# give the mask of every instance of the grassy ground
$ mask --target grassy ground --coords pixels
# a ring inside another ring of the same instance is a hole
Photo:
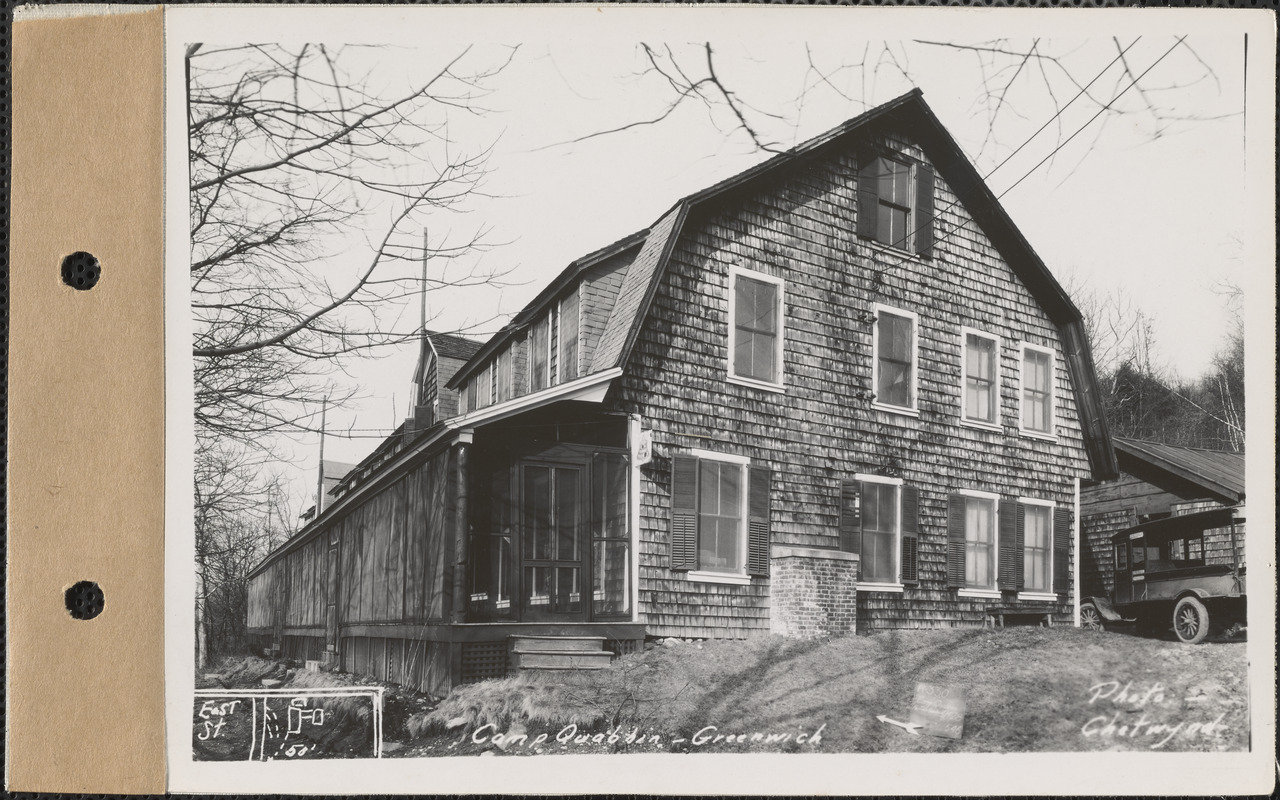
[[[506,751],[517,755],[535,752],[531,744],[542,733],[541,752],[596,752],[619,749],[651,751],[991,752],[1109,750],[1219,751],[1248,749],[1247,667],[1244,642],[1211,642],[1196,646],[1114,632],[1101,633],[1069,629],[1012,628],[1003,630],[902,631],[808,643],[768,636],[741,642],[706,642],[658,648],[621,659],[609,669],[593,673],[525,675],[458,688],[438,709],[409,721],[419,738],[403,755],[458,754],[492,750],[493,733],[511,730],[528,735]],[[963,687],[967,699],[963,733],[960,740],[913,734],[877,720],[878,715],[907,721],[917,682]],[[622,736],[633,728],[658,740],[630,747],[582,737],[582,732],[607,732],[620,724]],[[744,741],[697,741],[700,730],[708,736],[747,734]],[[821,741],[797,743],[796,733],[812,733],[822,725]],[[791,736],[771,742],[751,741],[753,733]],[[577,723],[567,744],[556,737],[571,723]]]
[[[1048,752],[1108,750],[1237,751],[1248,750],[1248,675],[1244,641],[1212,641],[1195,646],[1118,631],[1028,628],[996,630],[901,631],[808,642],[765,636],[746,641],[698,642],[659,647],[619,659],[609,669],[591,672],[528,672],[505,679],[458,687],[440,704],[399,687],[387,687],[384,712],[385,757],[622,752]],[[963,688],[966,700],[963,734],[958,740],[914,734],[876,719],[880,715],[907,722],[918,682]],[[284,681],[285,686],[372,684],[370,679],[338,674],[310,673],[259,659],[242,659],[219,666],[216,686],[253,688],[266,676]],[[203,744],[202,759],[233,758],[247,747],[247,738],[224,754]],[[319,757],[350,755],[335,741]]]

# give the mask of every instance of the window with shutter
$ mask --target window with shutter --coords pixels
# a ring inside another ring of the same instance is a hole
[[[916,487],[904,485],[901,489],[901,579],[904,584],[916,584],[918,580],[918,559],[919,493]]]
[[[680,454],[672,456],[671,510],[670,515],[670,565],[673,570],[694,570],[698,568],[697,555],[697,531],[698,527],[697,512],[699,461],[696,457]]]
[[[846,479],[841,482],[839,525],[841,547],[844,551],[859,554],[861,550],[861,482],[855,479]]]
[[[859,155],[858,200],[857,235],[893,248],[912,251],[926,258],[931,257],[934,240],[932,229],[934,221],[934,171],[931,166],[908,159],[880,154],[869,147]]]
[[[949,522],[949,580],[960,589],[961,596],[982,597],[999,597],[999,586],[1005,582],[998,579],[999,565],[1007,559],[1000,557],[1000,528],[1006,523],[998,516],[998,496],[992,493],[973,490],[962,490],[952,497]],[[950,562],[958,558],[958,576],[951,575],[955,566]]]
[[[1053,542],[1053,570],[1054,581],[1053,592],[1061,594],[1068,594],[1071,590],[1071,572],[1070,551],[1072,536],[1072,516],[1070,508],[1058,507],[1054,509]]]
[[[915,551],[917,494],[913,488],[904,486],[901,479],[869,474],[857,474],[854,481],[842,483],[841,546],[859,554],[860,589],[872,591],[901,591],[903,582],[915,582]],[[856,543],[852,548],[846,543],[851,540]]]
[[[1012,591],[1018,588],[1017,572],[1021,556],[1016,547],[1016,538],[1015,531],[1019,505],[1008,500],[999,502],[998,560],[998,588],[1004,591]]]
[[[703,451],[673,456],[671,528],[671,569],[687,571],[690,580],[745,584],[750,582],[749,576],[767,576],[769,571],[770,519],[769,488],[772,471],[763,467],[752,467],[748,459]]]
[[[1050,501],[1021,498],[1018,503],[1019,515],[1019,526],[1017,532],[1021,554],[1019,588],[1023,593],[1044,594],[1053,592],[1054,549],[1053,540],[1053,521],[1055,505]]]

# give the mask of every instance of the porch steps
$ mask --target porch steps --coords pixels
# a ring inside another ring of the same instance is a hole
[[[588,636],[528,636],[520,635],[511,637],[511,665],[513,669],[565,670],[602,669],[608,666],[614,654],[603,648],[604,638]]]

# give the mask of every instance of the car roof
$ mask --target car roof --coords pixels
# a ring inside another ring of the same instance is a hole
[[[1163,518],[1139,524],[1118,532],[1112,536],[1113,543],[1130,539],[1136,534],[1142,534],[1149,540],[1163,540],[1181,538],[1210,529],[1229,526],[1238,521],[1236,507],[1222,507],[1194,513]]]

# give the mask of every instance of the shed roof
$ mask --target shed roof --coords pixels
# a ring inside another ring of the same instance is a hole
[[[1142,440],[1116,437],[1114,443],[1121,460],[1121,467],[1129,458],[1145,463],[1197,484],[1226,502],[1242,502],[1245,496],[1245,458],[1243,453],[1177,446]]]

